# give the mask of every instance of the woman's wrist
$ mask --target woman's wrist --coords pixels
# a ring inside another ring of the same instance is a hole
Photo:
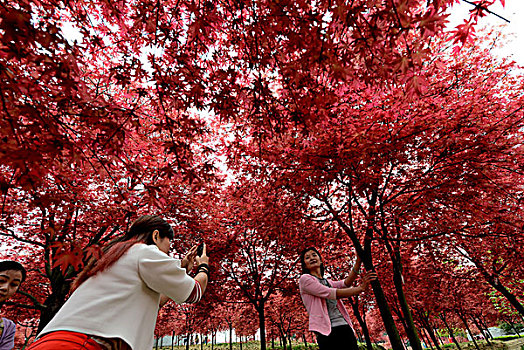
[[[209,279],[210,274],[209,269],[209,265],[207,263],[203,263],[199,265],[197,269],[197,274],[201,273],[205,273]]]

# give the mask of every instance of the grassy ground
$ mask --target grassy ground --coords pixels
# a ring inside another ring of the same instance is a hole
[[[257,342],[248,342],[242,344],[242,350],[260,350],[260,342],[256,341]],[[228,342],[227,344],[218,344],[214,345],[213,349],[218,350],[230,350]],[[303,343],[293,343],[293,350],[301,350],[306,349]],[[240,350],[240,343],[232,343],[232,350]],[[317,350],[318,348],[316,344],[308,344],[308,350]],[[191,350],[199,350],[201,349],[200,345],[192,345],[188,348]],[[210,344],[206,345],[203,345],[202,349],[207,350],[211,350],[212,348]],[[178,350],[185,350],[185,346],[174,346],[173,349]],[[166,350],[171,350],[171,346],[167,346],[159,349]],[[269,350],[274,349],[271,347],[271,343],[267,343],[267,349]],[[275,344],[275,350],[283,349]]]
[[[524,338],[506,341],[497,340],[493,341],[491,345],[484,341],[477,341],[480,350],[524,350]],[[293,343],[293,350],[316,350],[319,348],[314,344],[308,344],[308,348],[305,347],[303,343]],[[259,350],[261,346],[259,342],[242,343],[242,350]],[[460,343],[461,350],[476,350],[475,346],[473,342],[469,342],[465,343]],[[229,350],[229,344],[216,344],[212,349],[220,350]],[[441,348],[444,350],[458,350],[454,344],[447,344]],[[271,343],[267,343],[267,350],[278,349],[278,350],[283,349],[276,344],[275,348],[271,348]],[[239,343],[233,343],[232,350],[240,350],[241,348]],[[200,345],[192,345],[188,348],[191,350],[199,350],[201,349]],[[212,350],[211,345],[203,345],[202,349],[207,350]],[[185,350],[185,346],[174,346],[173,349],[180,350]],[[159,348],[160,350],[171,350],[171,346]]]

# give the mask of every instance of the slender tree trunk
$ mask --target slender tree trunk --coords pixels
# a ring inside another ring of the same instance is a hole
[[[376,302],[378,307],[387,333],[393,350],[404,350],[404,348],[399,334],[395,324],[388,304],[383,290],[378,280],[376,280],[371,282],[371,284],[375,297]],[[366,270],[370,271],[374,271],[372,264],[371,266],[366,266]]]
[[[266,342],[265,315],[265,305],[264,301],[260,301],[256,308],[259,317],[260,337],[260,349],[262,350],[266,350]]]
[[[447,322],[447,321],[444,314],[442,313],[441,312],[440,317],[441,319],[445,325],[452,339],[458,350],[461,350],[461,348],[458,341],[457,340],[454,335],[454,333],[452,329]]]
[[[349,301],[352,307],[353,312],[362,330],[363,335],[365,340],[366,346],[368,350],[373,350],[373,348],[369,332],[365,319],[361,316],[359,308],[359,303],[357,298],[348,298]]]
[[[354,331],[358,342],[362,343],[366,342],[365,341],[362,334],[359,329],[360,328],[354,328]]]
[[[490,330],[489,331],[489,327],[485,320],[483,316],[481,316],[480,321],[486,331],[488,336],[489,336],[491,340],[494,340],[494,338]]]
[[[404,346],[400,339],[400,335],[392,315],[385,295],[379,280],[371,281],[371,285],[380,314],[390,342],[392,350],[404,350]],[[371,255],[371,243],[363,249],[359,239],[354,231],[343,222],[336,213],[334,215],[335,219],[345,232],[347,233],[364,264],[367,271],[375,271]],[[366,233],[366,237],[371,237],[373,229],[371,227]],[[372,196],[376,196],[375,192]]]
[[[429,342],[427,332],[424,332],[424,327],[420,328],[422,329],[421,333],[421,337],[423,340],[426,346],[426,348],[429,347],[430,349],[434,349],[433,348],[430,341]]]
[[[334,219],[349,237],[362,260],[365,268],[368,271],[375,271],[372,260],[371,251],[371,239],[373,235],[373,224],[370,222],[366,230],[364,247],[361,246],[360,240],[355,231],[344,222],[328,201],[324,203],[327,205]],[[391,344],[392,350],[405,350],[401,340],[383,290],[378,279],[371,282],[371,284],[377,305],[379,309],[384,325],[386,331]],[[374,190],[369,201],[369,208],[375,208],[378,194],[378,190]],[[376,213],[374,209],[371,209],[369,213],[369,217],[374,217]]]
[[[437,338],[434,332],[430,322],[429,317],[422,312],[419,312],[421,322],[422,322],[424,328],[425,328],[428,335],[435,346],[438,350],[441,350],[438,339]]]
[[[156,337],[155,342],[155,350],[158,350],[158,337]]]
[[[52,271],[55,276],[50,276],[51,286],[51,293],[46,299],[43,304],[45,308],[41,311],[40,315],[40,319],[37,331],[38,334],[51,320],[63,305],[65,303],[67,295],[70,289],[70,283],[66,282],[62,274],[56,269]]]
[[[489,284],[495,289],[501,293],[519,313],[524,318],[524,305],[521,304],[515,295],[510,292],[505,286],[501,284],[499,279],[495,276],[491,275],[484,267],[480,262],[475,259],[468,257],[468,259],[474,263],[477,268],[481,273]]]
[[[492,344],[489,338],[489,336],[487,336],[487,333],[483,326],[481,325],[479,321],[476,317],[472,317],[473,322],[474,324],[480,332],[484,339],[486,340],[487,344],[491,346]]]
[[[393,261],[393,277],[395,288],[402,312],[405,324],[405,330],[413,350],[422,350],[422,346],[413,320],[412,313],[408,304],[403,288],[402,274],[401,271],[402,267],[396,259],[392,259]]]
[[[521,336],[518,330],[515,326],[514,322],[513,322],[510,320],[508,320],[508,324],[509,323],[511,327],[520,339]]]
[[[476,341],[473,333],[472,333],[470,328],[464,315],[463,317],[459,312],[457,314],[462,321],[466,328],[466,329],[470,336],[474,344],[476,349],[479,350],[481,350],[480,349]]]
[[[281,343],[281,347],[285,350],[287,347],[287,339],[284,333],[283,328],[281,324],[280,325],[279,323],[278,328],[280,335]]]
[[[230,334],[229,340],[230,338],[229,346],[230,350],[232,350],[232,332],[233,328],[231,323],[229,326]]]
[[[306,333],[302,333],[302,336],[304,344],[306,348],[309,348],[305,334]]]

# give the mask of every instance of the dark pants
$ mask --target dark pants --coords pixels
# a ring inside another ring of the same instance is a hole
[[[317,342],[320,350],[358,350],[357,340],[354,333],[353,329],[348,325],[343,326],[333,327],[330,334],[326,336],[316,332]]]

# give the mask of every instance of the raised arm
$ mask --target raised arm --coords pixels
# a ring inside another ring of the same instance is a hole
[[[185,269],[188,274],[196,261],[197,267],[198,265],[197,273],[194,277],[195,283],[190,295],[186,298],[185,303],[195,303],[199,301],[203,295],[206,289],[209,277],[209,264],[208,266],[209,259],[206,253],[207,250],[205,245],[204,245],[202,257],[198,257],[196,254],[196,250],[197,246],[194,246],[186,255],[182,260],[181,267]],[[171,299],[167,295],[161,294],[159,306],[161,307]]]
[[[376,280],[377,276],[375,272],[366,272],[362,278],[362,282],[359,286],[355,287],[344,288],[340,288],[336,290],[336,298],[338,299],[351,297],[357,295],[358,295],[363,292],[368,288],[371,281]]]
[[[351,270],[348,276],[345,278],[344,283],[346,287],[350,287],[354,282],[357,279],[359,272],[361,264],[361,260],[359,256],[357,254],[357,258],[355,264]]]

